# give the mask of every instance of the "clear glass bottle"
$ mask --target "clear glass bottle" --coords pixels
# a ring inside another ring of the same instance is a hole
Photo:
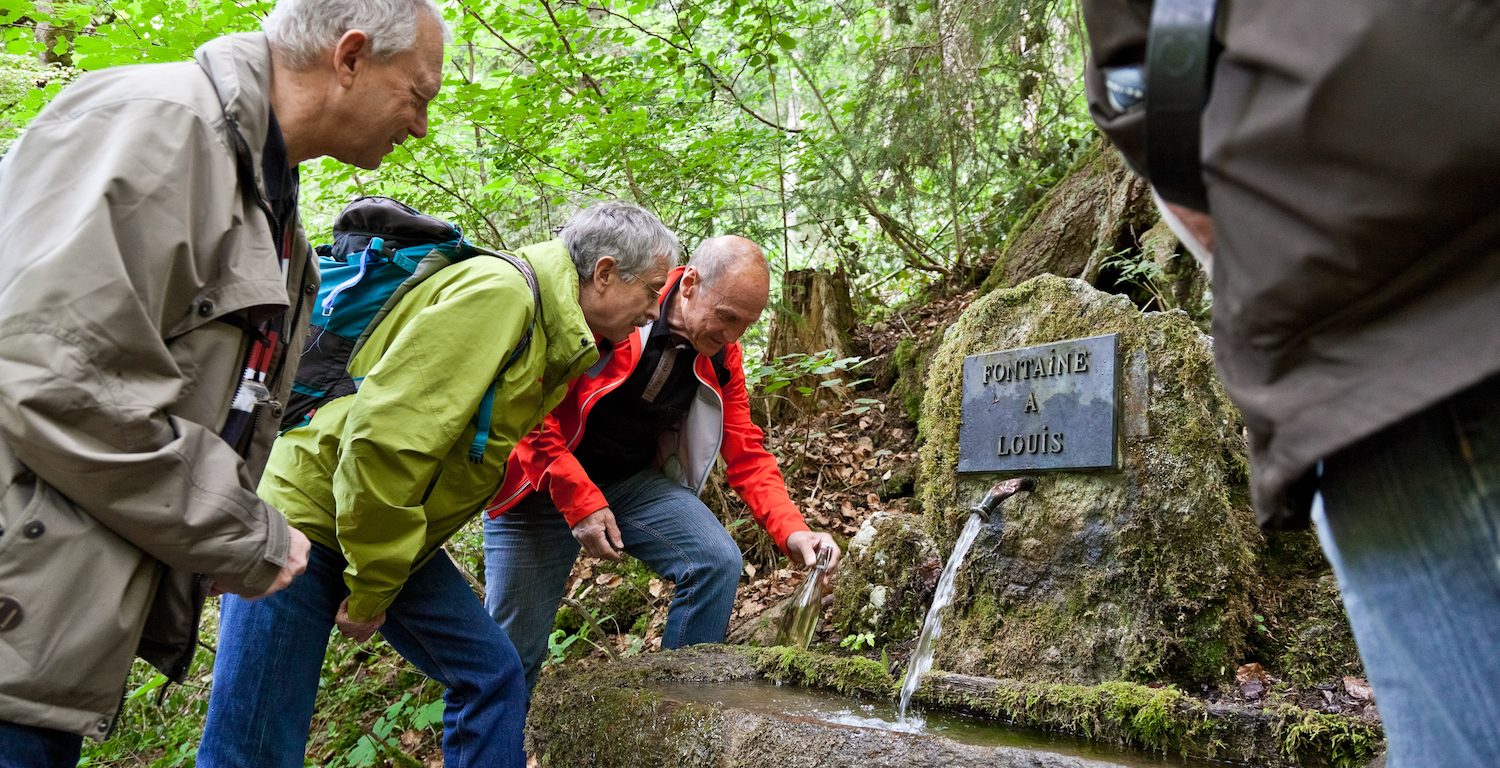
[[[779,646],[790,646],[805,650],[809,645],[823,613],[823,600],[825,589],[822,583],[832,555],[832,548],[820,547],[815,564],[802,584],[794,594],[782,615],[775,644]]]

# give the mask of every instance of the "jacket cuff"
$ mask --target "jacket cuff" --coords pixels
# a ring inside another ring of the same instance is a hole
[[[583,494],[591,497],[588,501],[576,503],[565,509],[560,507],[570,528],[574,527],[584,519],[598,511],[606,508],[610,505],[596,489],[592,489],[593,494]]]
[[[766,527],[768,532],[783,554],[788,554],[787,541],[792,534],[799,531],[811,531],[798,510],[793,508],[775,511],[768,515]]]
[[[371,620],[385,611],[394,598],[383,598],[377,595],[355,592],[351,592],[348,598],[347,613],[351,621],[363,623]]]
[[[287,520],[279,511],[267,504],[262,503],[263,513],[266,529],[266,542],[259,559],[254,562],[241,580],[244,594],[259,595],[269,589],[285,565],[289,554],[290,526]]]

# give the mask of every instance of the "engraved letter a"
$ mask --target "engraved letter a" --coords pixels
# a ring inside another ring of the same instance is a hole
[[[1028,400],[1023,412],[1028,413],[1039,413],[1039,407],[1036,400],[1034,392],[1033,392],[1028,395]]]

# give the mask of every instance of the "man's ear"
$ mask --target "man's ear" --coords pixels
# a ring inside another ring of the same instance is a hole
[[[333,63],[336,75],[341,86],[348,88],[353,84],[357,71],[365,65],[369,52],[369,38],[362,30],[350,30],[345,32],[335,46]]]
[[[622,279],[617,261],[612,256],[602,256],[596,262],[591,280],[596,291],[601,292],[605,291],[610,284]]]
[[[696,289],[700,281],[700,276],[696,268],[688,267],[684,271],[678,281],[677,293],[685,298],[692,298],[696,293]]]

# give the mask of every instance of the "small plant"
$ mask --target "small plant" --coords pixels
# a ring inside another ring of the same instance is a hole
[[[835,352],[830,349],[816,354],[792,353],[781,356],[767,364],[760,365],[747,376],[749,386],[759,386],[765,394],[769,394],[788,386],[798,379],[810,376],[824,376],[840,371],[854,371],[872,360],[858,357],[836,358]],[[846,382],[838,378],[821,380],[820,386],[829,387],[842,385],[851,386],[870,380],[862,379]],[[798,386],[794,390],[805,396],[814,394],[815,388],[807,386]]]
[[[874,633],[861,633],[859,634],[851,634],[843,638],[840,643],[841,647],[857,652],[865,647],[873,648],[874,642]]]
[[[1134,254],[1127,248],[1110,253],[1101,263],[1101,270],[1114,270],[1116,285],[1130,285],[1146,293],[1150,298],[1141,309],[1146,310],[1154,302],[1159,310],[1165,311],[1170,305],[1161,287],[1165,277],[1159,265],[1148,256],[1138,253]]]
[[[880,403],[878,399],[864,398],[859,398],[854,401],[854,405],[847,410],[843,411],[841,415],[858,415],[867,412],[872,406]]]
[[[445,703],[441,698],[424,705],[413,699],[412,693],[406,693],[397,701],[387,706],[383,714],[360,737],[348,752],[337,756],[329,764],[329,768],[369,768],[383,759],[399,766],[418,764],[415,760],[403,753],[398,736],[407,727],[418,731],[441,726]]]

